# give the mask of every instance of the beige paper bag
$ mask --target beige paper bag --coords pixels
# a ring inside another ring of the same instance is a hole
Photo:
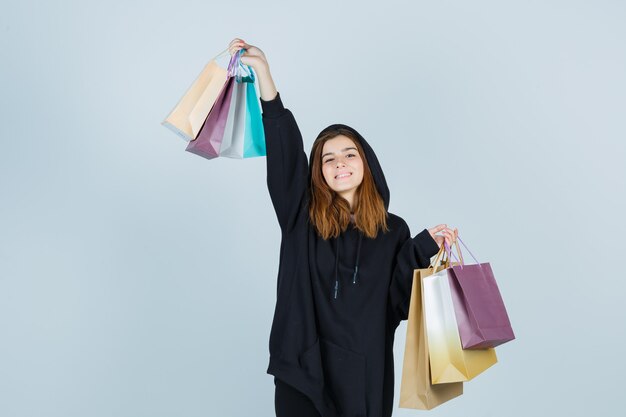
[[[406,340],[402,373],[399,407],[416,409],[429,410],[453,398],[460,396],[463,392],[463,382],[433,385],[431,381],[428,346],[423,315],[421,288],[421,280],[425,277],[433,274],[436,270],[432,267],[425,269],[416,269],[414,273],[408,318]],[[443,270],[445,266],[438,266],[437,271]]]
[[[169,128],[187,141],[195,140],[217,98],[227,80],[227,71],[218,65],[215,59],[212,59],[205,67],[175,107],[161,124]]]

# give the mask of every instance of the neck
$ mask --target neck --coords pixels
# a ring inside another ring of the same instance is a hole
[[[346,200],[348,201],[351,213],[354,209],[353,204],[355,192],[354,190],[351,190],[338,194]]]

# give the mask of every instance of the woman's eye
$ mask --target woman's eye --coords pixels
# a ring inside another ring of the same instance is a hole
[[[346,156],[351,157],[357,156],[354,154],[349,154]]]
[[[333,160],[332,158],[328,159],[323,163],[325,163],[329,162]]]

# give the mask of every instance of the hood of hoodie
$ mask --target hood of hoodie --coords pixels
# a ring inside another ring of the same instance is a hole
[[[349,131],[357,138],[364,151],[366,159],[378,191],[383,199],[385,210],[388,210],[390,194],[384,174],[377,157],[375,153],[369,144],[359,132],[351,127],[343,124],[333,124],[321,130],[316,139],[330,131],[340,131],[341,129]],[[312,164],[312,160],[310,157],[309,164],[309,179],[311,178]]]
[[[316,139],[330,131],[337,131],[341,134],[341,130],[346,130],[352,133],[357,139],[363,149],[367,163],[372,174],[375,185],[383,200],[386,212],[389,206],[390,194],[382,168],[375,153],[369,144],[359,132],[351,127],[343,124],[332,124],[322,130],[318,135]],[[338,298],[340,284],[338,271],[339,259],[339,245],[337,241],[341,236],[340,234],[338,238],[333,239],[334,243],[335,260],[334,271],[334,282],[332,294],[332,298]],[[359,231],[357,248],[352,279],[352,284],[357,284],[358,271],[363,234]],[[312,154],[309,160],[309,184],[312,172]]]

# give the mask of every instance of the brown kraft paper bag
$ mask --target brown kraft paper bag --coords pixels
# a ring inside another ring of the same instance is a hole
[[[416,269],[414,273],[408,318],[406,340],[401,383],[399,407],[416,409],[429,410],[443,403],[461,395],[463,391],[463,382],[458,382],[432,385],[431,381],[428,344],[426,339],[425,324],[423,314],[421,287],[421,280],[425,277],[445,269],[444,264],[436,268]],[[441,251],[434,264],[437,265],[440,258]]]

